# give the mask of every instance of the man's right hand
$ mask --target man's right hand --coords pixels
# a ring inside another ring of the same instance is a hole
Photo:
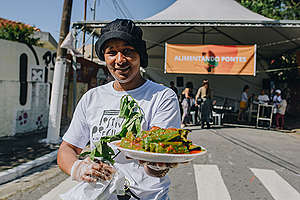
[[[82,181],[91,182],[95,182],[99,179],[106,180],[111,180],[116,171],[113,167],[105,163],[101,162],[97,163],[91,160],[89,156],[83,160],[79,160],[75,161],[73,165],[71,170],[71,174],[72,180]]]

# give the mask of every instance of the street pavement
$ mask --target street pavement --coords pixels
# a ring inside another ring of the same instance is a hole
[[[263,199],[272,200],[300,200],[300,160],[299,156],[300,146],[300,135],[273,131],[239,127],[230,127],[226,127],[207,130],[203,130],[198,127],[188,127],[193,129],[191,136],[192,142],[202,145],[208,149],[208,153],[204,156],[198,158],[188,164],[181,165],[177,168],[170,171],[169,175],[172,182],[169,194],[171,199],[214,200],[255,200]],[[49,199],[59,199],[58,194],[66,192],[72,185],[76,184],[69,179],[67,175],[63,174],[54,163],[48,169],[39,171],[21,179],[5,184],[0,185],[0,199],[38,199],[42,200]]]

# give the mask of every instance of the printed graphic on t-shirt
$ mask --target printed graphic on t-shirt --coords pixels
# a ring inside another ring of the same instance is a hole
[[[99,122],[99,124],[94,126],[92,129],[92,136],[93,142],[95,142],[99,141],[101,137],[106,136],[116,135],[121,129],[124,118],[119,118],[119,110],[104,110],[104,111],[100,117]]]

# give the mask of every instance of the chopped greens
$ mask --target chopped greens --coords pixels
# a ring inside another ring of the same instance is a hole
[[[123,136],[120,145],[120,147],[136,150],[151,152],[160,153],[182,154],[187,153],[185,154],[193,153],[193,151],[201,151],[201,147],[192,144],[192,141],[187,139],[188,134],[190,130],[171,128],[165,129],[157,127],[152,127],[150,131],[142,131],[139,137],[135,137],[132,132],[128,132],[124,138]]]

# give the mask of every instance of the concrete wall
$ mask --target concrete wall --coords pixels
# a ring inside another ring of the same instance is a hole
[[[47,126],[48,120],[49,101],[50,89],[53,76],[54,64],[56,53],[47,49],[36,47],[31,48],[24,44],[5,40],[0,40],[0,137],[7,136],[11,136],[17,133],[23,133],[40,129]],[[20,76],[20,60],[21,54],[27,58],[27,73],[25,76],[25,83],[23,79],[23,84],[27,86],[26,102],[23,106],[20,102],[21,79]],[[45,79],[47,73],[48,79]]]

